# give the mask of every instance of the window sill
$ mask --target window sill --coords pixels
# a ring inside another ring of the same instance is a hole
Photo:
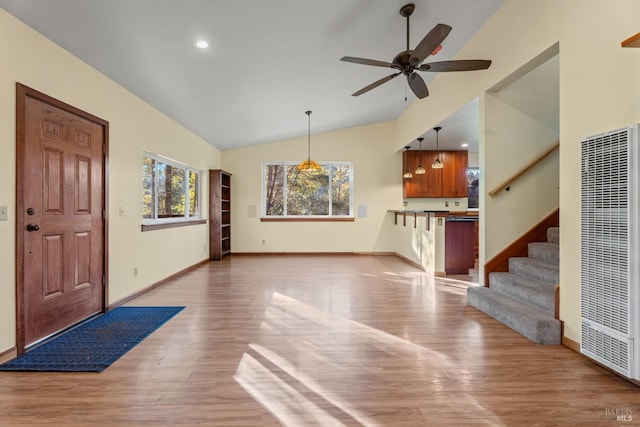
[[[195,225],[206,224],[207,220],[205,218],[200,220],[194,220],[164,223],[141,225],[141,231],[143,232],[157,230],[162,229],[175,228]]]
[[[319,217],[303,218],[285,217],[273,218],[265,217],[261,217],[260,220],[262,222],[354,222],[355,218],[353,217],[331,217],[323,218]]]

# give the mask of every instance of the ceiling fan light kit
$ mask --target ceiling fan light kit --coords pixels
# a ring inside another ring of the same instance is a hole
[[[415,5],[410,3],[403,6],[399,11],[400,15],[406,18],[406,50],[397,54],[392,62],[388,62],[348,56],[342,57],[341,61],[365,65],[375,66],[394,69],[395,73],[378,80],[353,93],[352,96],[359,96],[391,80],[401,74],[405,74],[409,86],[418,99],[426,98],[429,94],[427,86],[423,79],[416,71],[443,72],[481,70],[489,68],[491,60],[453,60],[421,64],[428,56],[436,54],[442,47],[442,43],[452,29],[448,24],[437,24],[412,51],[409,42],[410,17],[415,9]]]

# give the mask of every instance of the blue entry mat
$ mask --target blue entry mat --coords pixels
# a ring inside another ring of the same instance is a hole
[[[43,371],[74,372],[101,372],[185,308],[183,307],[127,307],[117,308],[84,323],[0,366],[1,371]]]

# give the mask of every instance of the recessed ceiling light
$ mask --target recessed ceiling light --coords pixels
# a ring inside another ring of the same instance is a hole
[[[460,145],[464,148],[465,148],[469,146],[469,144],[468,143],[464,143]]]
[[[200,40],[195,43],[195,46],[201,49],[204,49],[208,47],[209,46],[208,42],[203,40]]]

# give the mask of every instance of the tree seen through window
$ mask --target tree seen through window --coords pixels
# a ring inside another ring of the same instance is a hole
[[[297,169],[297,165],[284,162],[265,164],[264,169],[264,212],[266,216],[352,216],[352,167],[350,162],[339,162],[323,163],[321,172],[302,172]]]

